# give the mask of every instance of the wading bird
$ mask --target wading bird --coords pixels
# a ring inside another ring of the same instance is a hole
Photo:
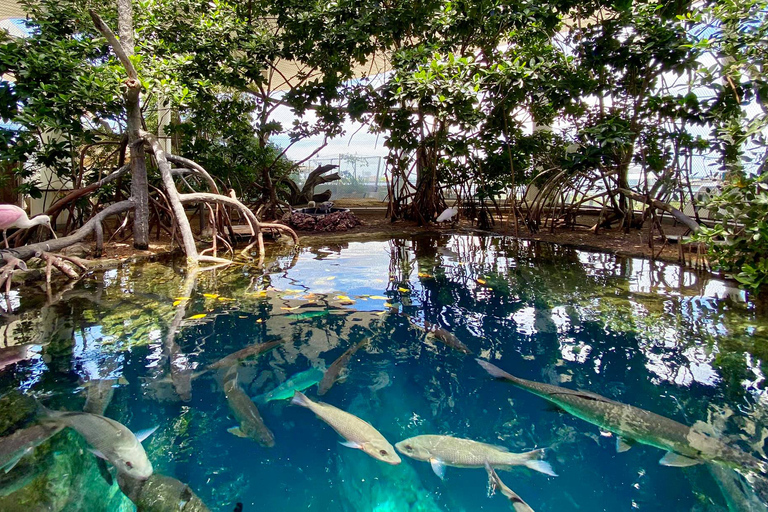
[[[9,248],[7,237],[7,229],[12,228],[26,229],[38,225],[45,225],[50,229],[54,237],[57,238],[55,233],[50,223],[50,217],[46,215],[39,215],[31,219],[29,219],[25,211],[21,208],[14,205],[6,204],[0,204],[0,229],[2,229],[6,248]]]
[[[447,208],[437,217],[436,222],[440,223],[450,221],[458,212],[458,208],[456,206]]]

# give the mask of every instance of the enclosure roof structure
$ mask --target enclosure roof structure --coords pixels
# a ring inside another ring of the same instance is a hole
[[[27,17],[21,5],[15,0],[0,0],[0,20],[17,19],[23,19]]]

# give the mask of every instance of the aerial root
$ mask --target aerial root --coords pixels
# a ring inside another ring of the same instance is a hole
[[[22,260],[13,256],[7,255],[3,255],[3,260],[7,263],[2,267],[0,267],[0,287],[5,286],[5,292],[7,296],[10,292],[13,272],[17,269],[27,270],[27,264]]]
[[[80,278],[80,274],[72,267],[74,266],[86,271],[87,267],[84,261],[79,258],[71,256],[67,256],[53,253],[42,252],[37,256],[41,259],[46,262],[46,283],[50,285],[51,272],[53,267],[54,267],[71,279],[76,280]]]

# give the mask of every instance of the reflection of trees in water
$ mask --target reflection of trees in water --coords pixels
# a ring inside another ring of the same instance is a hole
[[[502,238],[446,237],[393,241],[391,271],[398,282],[413,281],[413,261],[417,267],[423,289],[420,307],[411,314],[450,330],[476,351],[480,346],[487,354],[511,352],[519,357],[535,359],[539,374],[530,377],[550,382],[599,391],[619,401],[626,392],[660,413],[679,418],[679,407],[689,409],[695,417],[705,417],[707,400],[723,401],[747,399],[745,385],[760,395],[768,348],[765,342],[766,322],[750,305],[733,300],[716,300],[703,296],[711,282],[702,275],[667,264],[587,252],[561,246]],[[661,385],[690,386],[695,382],[702,383],[678,405],[673,400],[663,404],[664,411],[654,401]],[[444,403],[451,391],[446,389],[433,403]]]

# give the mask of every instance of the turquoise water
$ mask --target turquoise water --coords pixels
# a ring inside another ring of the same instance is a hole
[[[501,495],[489,496],[485,470],[448,468],[444,482],[434,475],[429,464],[404,457],[402,465],[389,466],[339,444],[339,436],[309,411],[280,399],[258,404],[260,414],[276,440],[272,448],[227,432],[237,424],[215,373],[203,369],[250,344],[282,340],[278,347],[242,364],[238,377],[241,388],[251,397],[267,393],[290,377],[313,368],[325,368],[356,343],[369,339],[350,359],[341,379],[321,399],[371,422],[391,443],[420,434],[449,434],[508,447],[513,453],[549,446],[548,459],[559,476],[552,477],[520,467],[498,475],[536,511],[740,510],[755,491],[733,472],[701,465],[688,468],[661,467],[662,450],[639,444],[626,453],[616,453],[615,438],[572,416],[552,410],[542,398],[489,378],[473,359],[480,356],[522,378],[594,392],[692,425],[698,422],[751,454],[763,458],[768,425],[764,380],[768,327],[764,307],[728,283],[670,265],[512,239],[444,236],[315,247],[272,258],[264,270],[242,264],[185,279],[183,269],[161,264],[136,265],[94,274],[52,295],[14,292],[4,310],[2,344],[30,343],[25,359],[0,369],[0,393],[8,400],[18,389],[55,409],[81,410],[89,387],[100,379],[114,379],[114,394],[105,414],[136,431],[158,425],[158,430],[143,444],[156,472],[186,482],[211,510],[232,511],[241,502],[243,511],[337,510],[350,511],[503,511],[511,507]],[[0,510],[134,510],[115,483],[109,484],[81,437],[66,428],[0,478]],[[30,423],[33,412],[8,406],[0,407],[0,436]],[[425,334],[425,322],[453,333],[474,353],[468,356]],[[318,400],[316,384],[304,392]]]

